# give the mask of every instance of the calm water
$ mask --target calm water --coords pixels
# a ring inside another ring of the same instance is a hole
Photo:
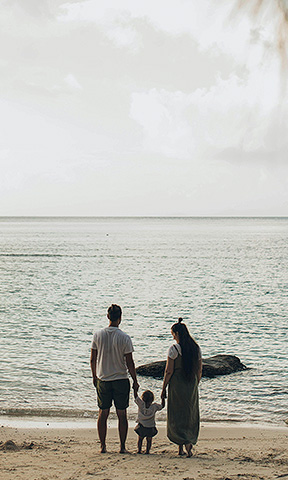
[[[220,353],[237,355],[252,370],[202,381],[200,391],[202,420],[231,420],[272,422],[280,424],[288,417],[287,300],[288,219],[225,219],[165,218],[25,219],[1,218],[0,223],[0,268],[1,272],[0,339],[1,358],[0,393],[0,414],[24,414],[87,417],[95,415],[95,393],[91,383],[89,361],[90,348],[93,331],[107,325],[106,310],[111,303],[119,303],[123,308],[122,329],[131,335],[134,344],[136,365],[164,358],[171,342],[170,327],[181,315],[201,347],[204,357]],[[156,395],[160,393],[161,381],[140,378],[141,388],[152,388]],[[134,416],[135,408],[132,403],[129,413]]]

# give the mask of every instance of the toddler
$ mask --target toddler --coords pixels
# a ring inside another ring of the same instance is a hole
[[[139,435],[138,444],[138,452],[136,453],[142,454],[142,446],[144,438],[146,437],[146,454],[149,454],[152,443],[152,437],[158,433],[155,422],[155,416],[156,412],[162,410],[165,406],[165,399],[162,399],[162,404],[153,403],[154,399],[154,395],[152,391],[147,390],[142,393],[141,399],[137,394],[134,395],[135,399],[135,402],[138,406],[138,411],[137,424],[134,430]]]

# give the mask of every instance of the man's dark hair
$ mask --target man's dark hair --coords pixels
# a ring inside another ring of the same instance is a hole
[[[113,304],[108,308],[108,316],[111,322],[116,322],[120,317],[121,319],[122,312],[121,308],[119,305]]]

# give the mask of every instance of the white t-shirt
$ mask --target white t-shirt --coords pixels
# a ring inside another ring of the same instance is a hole
[[[182,351],[181,346],[177,343],[172,345],[171,345],[168,351],[168,357],[174,360],[180,355],[182,356]],[[199,360],[200,360],[202,356],[200,347],[198,350],[198,356]]]
[[[144,427],[155,427],[155,416],[156,412],[162,410],[163,408],[161,404],[153,403],[147,408],[146,409],[145,403],[138,395],[135,400],[135,402],[138,406],[138,411],[137,422],[141,423]]]
[[[94,333],[92,344],[92,349],[97,351],[97,363],[96,368],[98,378],[103,381],[108,381],[124,379],[128,378],[127,366],[126,364],[125,355],[134,351],[130,336],[128,335],[117,327],[107,327]]]
[[[179,353],[181,356],[182,354],[181,346],[180,345],[176,343],[176,344],[171,345],[168,351],[168,357],[174,360],[178,357]]]

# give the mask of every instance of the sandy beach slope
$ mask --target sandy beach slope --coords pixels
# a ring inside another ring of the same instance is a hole
[[[200,437],[192,458],[177,457],[177,448],[167,440],[164,427],[160,427],[149,456],[136,454],[136,435],[130,427],[127,444],[130,454],[123,455],[119,454],[117,430],[113,427],[109,431],[107,444],[108,454],[99,454],[99,445],[95,429],[49,429],[0,427],[0,480],[48,480],[52,479],[67,480],[135,480],[162,480],[166,479],[185,480],[199,479],[212,480],[255,480],[288,479],[288,427],[276,428],[255,427],[234,425],[205,425],[201,427]]]

